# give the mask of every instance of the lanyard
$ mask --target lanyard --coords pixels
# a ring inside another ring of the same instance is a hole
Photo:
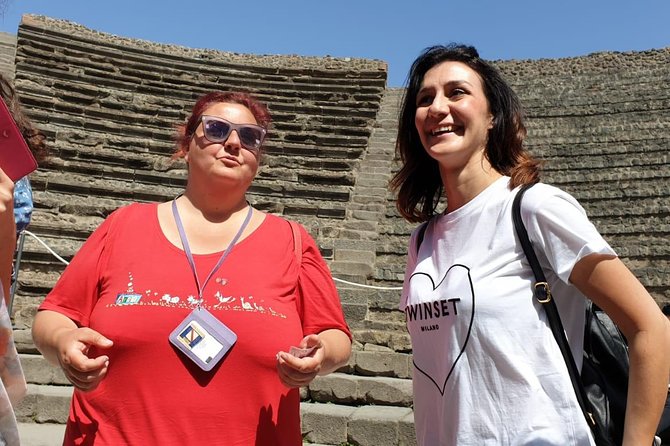
[[[198,291],[199,300],[198,301],[198,309],[203,299],[203,291],[213,274],[218,270],[241,235],[249,222],[252,214],[253,208],[250,206],[244,221],[236,234],[224,252],[219,260],[207,276],[202,286],[201,285],[197,273],[195,264],[188,242],[178,211],[175,198],[172,203],[172,210],[179,233],[181,241],[189,263],[193,273]]]

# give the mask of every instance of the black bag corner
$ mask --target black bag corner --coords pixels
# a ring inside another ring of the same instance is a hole
[[[584,340],[584,352],[581,379],[595,424],[594,433],[597,445],[618,445],[622,443],[628,384],[629,366],[628,347],[626,339],[608,315],[591,301],[587,301]]]

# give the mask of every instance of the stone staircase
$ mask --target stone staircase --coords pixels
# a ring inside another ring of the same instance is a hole
[[[386,445],[415,445],[412,403],[412,371],[411,346],[404,322],[404,314],[397,309],[400,293],[398,289],[403,276],[381,277],[376,267],[377,253],[376,248],[382,244],[378,229],[387,212],[386,203],[388,183],[393,171],[393,157],[397,123],[398,103],[403,91],[399,89],[386,89],[367,151],[360,164],[360,173],[349,203],[339,240],[335,242],[333,259],[330,264],[334,277],[348,282],[336,281],[346,316],[354,337],[354,350],[349,364],[336,373],[316,379],[303,394],[302,422],[307,441],[325,444]],[[363,284],[369,288],[358,288],[352,283]],[[376,254],[369,260],[370,251]],[[405,225],[405,234],[410,228]]]

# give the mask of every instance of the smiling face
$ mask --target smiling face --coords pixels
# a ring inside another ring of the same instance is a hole
[[[436,65],[426,72],[417,96],[416,104],[415,125],[423,146],[427,153],[439,163],[441,172],[460,171],[467,167],[486,162],[484,155],[488,136],[488,131],[492,126],[492,118],[480,75],[462,62],[447,61]]]
[[[257,172],[259,164],[259,153],[244,148],[240,141],[239,133],[234,129],[224,142],[212,143],[204,137],[202,121],[196,129],[190,142],[185,158],[189,166],[189,181],[198,176],[198,178],[216,179],[248,188]],[[220,102],[212,105],[204,110],[203,115],[221,118],[235,124],[257,124],[255,117],[249,109],[243,105],[236,103]]]

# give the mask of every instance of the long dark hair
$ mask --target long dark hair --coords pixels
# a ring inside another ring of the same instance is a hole
[[[38,163],[45,160],[47,156],[47,152],[46,137],[40,130],[35,127],[24,112],[18,96],[12,84],[5,76],[0,74],[0,95],[7,106],[23,137]]]
[[[443,186],[437,161],[430,157],[423,147],[415,125],[416,99],[425,75],[431,68],[443,62],[450,61],[461,62],[476,72],[482,80],[483,88],[493,120],[493,126],[489,131],[485,155],[494,169],[500,173],[511,177],[510,187],[539,181],[539,172],[540,162],[532,157],[523,146],[526,130],[523,120],[523,112],[519,99],[497,69],[479,57],[477,50],[471,46],[456,44],[445,46],[440,45],[426,48],[413,63],[408,74],[407,86],[403,99],[398,124],[398,132],[396,142],[396,156],[401,162],[401,167],[391,180],[390,187],[397,193],[396,206],[401,215],[410,222],[422,222],[434,215],[443,192]]]

